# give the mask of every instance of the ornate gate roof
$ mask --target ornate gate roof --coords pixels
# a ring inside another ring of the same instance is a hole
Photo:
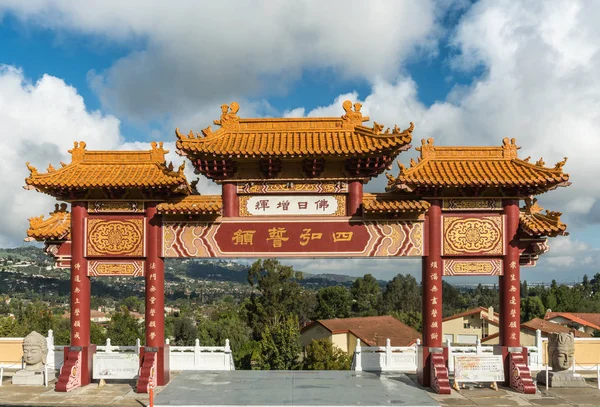
[[[487,189],[494,195],[518,196],[528,196],[543,193],[561,186],[568,186],[569,175],[564,173],[562,167],[566,162],[566,158],[551,168],[546,167],[542,158],[534,164],[529,162],[530,157],[523,159],[518,158],[517,151],[520,147],[515,144],[515,139],[504,138],[502,147],[446,147],[434,146],[433,139],[422,140],[422,146],[415,148],[422,153],[418,162],[411,160],[410,168],[405,168],[401,163],[399,174],[395,178],[389,175],[388,191],[401,190],[414,192],[420,195],[456,195],[456,189],[481,192]]]
[[[71,164],[60,163],[63,167],[56,169],[50,164],[46,173],[39,173],[36,168],[26,163],[31,173],[29,177],[25,179],[27,186],[63,200],[69,200],[79,194],[88,194],[90,190],[104,190],[121,191],[129,189],[152,190],[158,190],[165,194],[188,195],[191,191],[183,171],[183,164],[176,172],[171,164],[167,165],[163,156],[169,151],[163,149],[163,143],[151,143],[151,150],[145,151],[92,151],[86,150],[86,142],[75,142],[73,149],[68,151],[73,155]]]

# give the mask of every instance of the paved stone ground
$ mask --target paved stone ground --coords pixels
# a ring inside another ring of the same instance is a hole
[[[116,383],[110,382],[103,387],[99,387],[95,384],[66,393],[55,393],[53,385],[47,387],[35,387],[13,386],[10,382],[11,378],[5,376],[0,391],[0,405],[21,407],[28,406],[43,407],[80,406],[102,407],[111,406],[134,407],[147,406],[149,401],[147,394],[137,394],[134,390],[134,381]],[[588,387],[573,389],[549,389],[548,393],[543,386],[536,395],[522,395],[505,388],[500,388],[497,392],[487,388],[475,388],[462,390],[460,393],[453,391],[451,395],[443,396],[428,391],[428,395],[440,406],[574,406],[584,407],[600,406],[600,392],[597,388],[596,379],[588,380]],[[411,380],[404,384],[418,388],[414,375],[408,375]],[[395,375],[391,373],[386,375],[389,383],[393,383]],[[157,395],[169,386],[165,386],[156,388]],[[394,400],[391,404],[406,405],[400,400]],[[172,377],[176,377],[179,372],[171,372]]]
[[[591,380],[587,379],[587,387],[583,388],[572,388],[568,389],[550,388],[547,391],[543,385],[538,388],[537,394],[531,395],[527,395],[514,392],[510,388],[500,387],[497,391],[493,390],[488,387],[478,388],[474,385],[468,385],[469,389],[464,389],[459,392],[452,390],[452,394],[448,395],[441,395],[430,392],[430,396],[435,399],[440,406],[554,406],[569,407],[573,406],[584,407],[600,406],[600,391],[596,379]],[[416,383],[416,378],[413,374],[411,377]]]

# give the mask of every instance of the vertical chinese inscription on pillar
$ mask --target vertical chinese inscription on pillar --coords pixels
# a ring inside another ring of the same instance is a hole
[[[71,305],[74,318],[72,322],[72,338],[74,339],[81,340],[81,321],[80,317],[82,312],[80,306],[81,308],[81,294],[82,280],[80,275],[81,265],[80,263],[75,263],[73,266],[75,275],[73,276],[74,286],[74,294],[72,297],[72,303]]]
[[[428,302],[427,309],[433,319],[430,324],[428,343],[434,343],[440,340],[442,335],[439,320],[441,317],[441,304],[442,306],[441,296],[442,292],[441,287],[441,279],[439,275],[439,269],[443,267],[441,258],[440,260],[429,260],[431,264],[429,264],[431,272],[429,276],[430,282],[428,289],[429,291],[426,296]]]
[[[147,337],[151,339],[153,342],[157,335],[156,330],[156,321],[155,317],[157,313],[157,309],[156,305],[157,301],[157,295],[161,295],[157,291],[156,285],[157,283],[156,265],[154,262],[149,265],[150,271],[148,278],[149,292],[148,302],[150,303],[148,313],[150,317],[147,322]]]
[[[511,261],[509,265],[510,272],[508,276],[504,277],[509,279],[508,292],[505,293],[505,299],[508,303],[507,310],[509,314],[508,318],[509,340],[512,341],[520,341],[520,333],[518,328],[519,324],[520,314],[518,310],[520,303],[520,282],[516,275],[516,270],[518,266],[516,261]]]
[[[464,255],[471,256],[494,255],[502,255],[504,251],[503,233],[504,229],[504,218],[500,215],[492,215],[488,216],[443,216],[443,236],[442,255],[459,256]]]

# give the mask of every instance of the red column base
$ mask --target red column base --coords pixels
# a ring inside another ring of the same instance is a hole
[[[533,382],[529,368],[527,364],[527,351],[524,347],[525,354],[525,358],[523,353],[510,353],[508,358],[511,371],[510,373],[510,387],[518,392],[526,394],[536,394],[536,387]]]
[[[449,381],[448,370],[444,356],[444,353],[440,352],[430,353],[430,381],[432,390],[439,394],[451,394],[451,389]]]
[[[528,351],[526,347],[511,347],[496,345],[494,349],[494,354],[503,355],[505,379],[504,385],[510,387],[518,392],[526,394],[536,394],[536,387],[531,376],[530,370],[528,366]]]
[[[165,345],[161,347],[142,347],[140,350],[140,369],[136,389],[137,393],[149,393],[150,380],[152,378],[155,386],[163,386],[169,383],[170,379],[169,352],[169,345]]]
[[[92,367],[93,356],[96,351],[96,345],[91,345],[87,346],[72,346],[64,348],[64,363],[62,367],[55,387],[55,391],[60,392],[67,392],[79,387],[87,385],[91,383],[92,379],[93,365]]]
[[[449,381],[447,365],[448,353],[447,348],[440,348],[424,346],[419,346],[417,350],[417,379],[419,384],[425,387],[431,387],[432,390],[440,394],[450,394],[451,389]]]

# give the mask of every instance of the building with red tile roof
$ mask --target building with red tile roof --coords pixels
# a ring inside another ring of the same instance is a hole
[[[579,331],[585,332],[591,335],[597,330],[600,330],[600,313],[580,313],[558,312],[553,312],[549,310],[545,313],[544,320],[574,328]]]
[[[413,328],[406,325],[392,316],[377,316],[375,317],[368,317],[346,318],[322,320],[315,321],[303,328],[301,332],[301,342],[304,347],[309,345],[311,341],[328,337],[335,346],[343,350],[349,354],[353,354],[358,338],[364,346],[385,346],[389,337],[391,346],[412,346],[417,340],[421,338],[421,334]]]

